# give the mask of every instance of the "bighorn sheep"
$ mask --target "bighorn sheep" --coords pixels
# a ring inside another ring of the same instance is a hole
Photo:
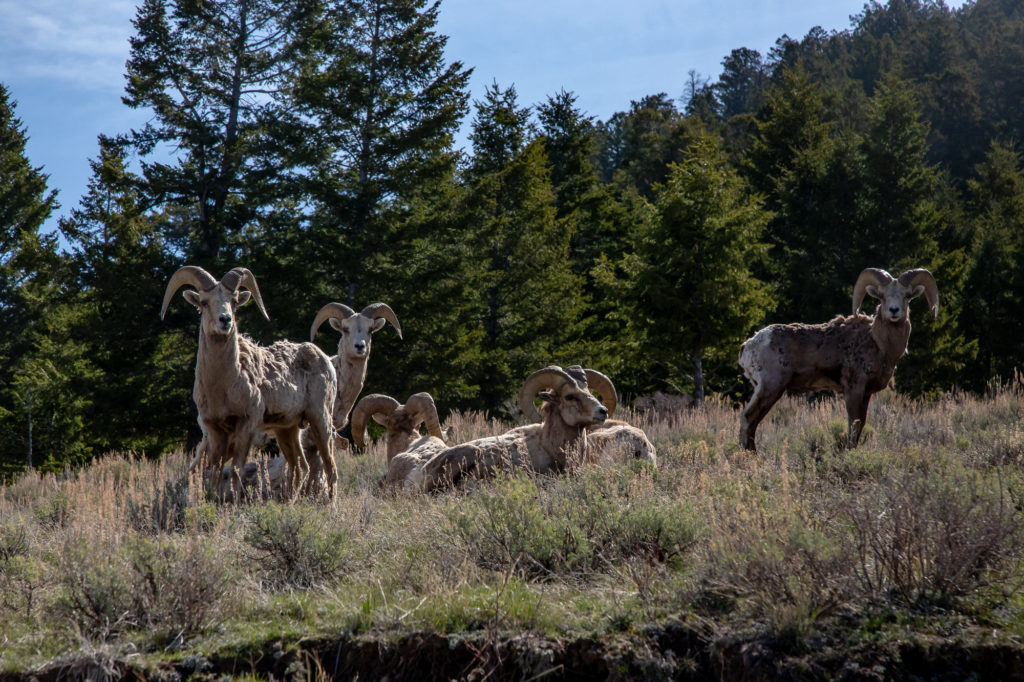
[[[455,482],[467,475],[482,477],[490,476],[498,468],[527,468],[542,474],[566,469],[568,457],[573,450],[585,448],[588,428],[605,421],[609,412],[587,388],[586,381],[578,377],[578,367],[570,367],[571,373],[555,365],[534,372],[528,377],[520,392],[520,404],[528,410],[533,407],[533,398],[538,395],[545,403],[541,410],[542,423],[519,427],[501,435],[483,438],[443,449],[422,466],[410,472],[408,481],[422,490],[430,491]]]
[[[444,441],[435,404],[429,393],[421,392],[409,397],[404,405],[392,397],[381,394],[371,394],[359,400],[352,414],[352,433],[356,447],[365,448],[365,431],[368,420],[371,418],[386,428],[387,443],[386,450],[386,459],[389,464],[396,454],[410,449],[412,443],[422,438],[418,429],[420,424],[424,424],[428,431],[428,436]]]
[[[383,489],[401,485],[408,480],[413,471],[419,469],[436,454],[447,447],[445,440],[450,436],[442,431],[434,402],[429,393],[422,392],[411,396],[403,406],[389,396],[378,394],[368,395],[358,402],[352,414],[352,434],[357,447],[365,447],[365,427],[370,417],[387,428],[387,469],[379,484]],[[421,423],[427,427],[428,435],[422,436],[417,429]]]
[[[397,316],[387,304],[379,302],[370,304],[358,313],[344,304],[332,302],[324,305],[318,312],[310,329],[310,340],[313,341],[320,326],[326,321],[341,334],[336,355],[330,357],[338,378],[337,392],[332,409],[332,421],[335,431],[334,445],[336,449],[347,449],[348,441],[341,433],[348,423],[350,413],[364,385],[372,343],[372,335],[390,322],[401,340],[402,332]],[[320,469],[316,455],[317,447],[315,441],[304,433],[302,437],[302,444],[310,465],[310,481],[314,483],[320,479]]]
[[[648,461],[656,465],[657,460],[655,448],[642,429],[623,421],[611,418],[618,404],[615,386],[609,377],[594,369],[571,366],[564,370],[575,378],[578,382],[582,381],[592,393],[596,393],[608,411],[608,419],[587,429],[587,446],[583,456],[586,461],[594,461],[599,453],[606,452],[611,454],[628,453],[632,458]],[[531,398],[527,403],[519,405],[523,412],[536,423],[542,418],[534,406]]]
[[[347,424],[350,412],[364,385],[372,342],[372,335],[390,322],[401,340],[402,336],[401,326],[395,313],[387,304],[378,302],[368,305],[359,313],[340,303],[332,302],[323,306],[318,312],[310,329],[310,341],[314,340],[319,327],[326,321],[341,334],[338,345],[338,353],[330,358],[338,377],[337,393],[332,410],[333,423],[339,430]]]
[[[856,447],[865,424],[870,396],[888,386],[897,362],[905,354],[911,329],[908,304],[910,300],[924,293],[934,319],[938,310],[938,288],[931,273],[923,269],[908,270],[895,279],[883,269],[867,268],[861,272],[854,286],[852,316],[838,316],[829,322],[815,325],[799,324],[773,324],[757,332],[740,347],[739,363],[754,387],[754,393],[741,414],[740,446],[755,451],[755,434],[758,425],[784,392],[796,393],[829,390],[843,393],[848,415],[848,447]],[[866,293],[880,301],[874,317],[857,313]]]
[[[162,319],[173,296],[182,285],[195,287],[182,293],[184,298],[201,312],[201,318],[193,397],[198,407],[199,419],[207,443],[208,461],[213,468],[211,484],[215,491],[219,489],[223,465],[229,461],[233,464],[234,500],[241,500],[241,486],[237,478],[245,464],[254,440],[260,431],[272,431],[287,462],[288,476],[287,494],[292,497],[299,491],[308,471],[299,440],[300,424],[308,423],[322,458],[327,477],[327,496],[333,497],[336,477],[331,436],[331,411],[337,383],[335,370],[326,354],[311,343],[276,342],[265,349],[237,330],[236,309],[253,298],[265,318],[269,319],[254,276],[246,268],[233,268],[219,282],[198,266],[184,266],[174,273],[166,288],[161,311]]]

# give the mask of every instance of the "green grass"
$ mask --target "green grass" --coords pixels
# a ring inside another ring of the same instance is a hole
[[[886,393],[875,398],[863,447],[850,452],[841,448],[846,426],[841,402],[786,399],[761,427],[758,454],[736,450],[737,410],[719,401],[665,420],[623,415],[644,427],[660,453],[658,469],[608,460],[567,478],[510,476],[437,495],[379,496],[376,483],[384,468],[382,447],[339,459],[339,494],[331,504],[217,506],[205,500],[182,452],[153,463],[110,455],[65,476],[23,474],[0,490],[0,671],[32,670],[77,656],[99,663],[127,655],[151,665],[184,660],[188,655],[257,659],[276,647],[290,650],[311,637],[329,639],[344,633],[390,640],[416,631],[456,635],[531,632],[549,638],[640,636],[649,625],[679,619],[701,623],[707,632],[753,634],[798,657],[826,637],[833,647],[892,644],[904,638],[972,639],[982,631],[1012,642],[1024,637],[1024,472],[1024,402],[1014,385],[983,400],[958,395],[923,403]],[[476,416],[458,415],[460,437],[469,439],[501,428]]]

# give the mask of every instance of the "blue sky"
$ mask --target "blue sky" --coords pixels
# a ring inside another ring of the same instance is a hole
[[[850,28],[850,16],[862,10],[863,0],[442,0],[438,30],[449,37],[447,57],[473,67],[472,98],[481,99],[486,86],[495,81],[502,87],[515,84],[521,105],[536,104],[563,89],[576,93],[581,109],[603,121],[645,95],[663,92],[678,98],[691,68],[714,81],[719,74],[721,61],[733,48],[748,47],[766,54],[781,34],[802,38],[814,25],[829,30]],[[131,110],[120,101],[136,2],[125,0],[0,0],[0,80],[9,89],[29,138],[27,153],[33,166],[43,166],[52,188],[58,189],[62,216],[78,203],[90,176],[88,160],[96,155],[97,134],[116,134],[146,123],[148,112]]]

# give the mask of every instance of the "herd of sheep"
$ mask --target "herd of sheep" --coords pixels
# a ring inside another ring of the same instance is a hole
[[[548,366],[529,375],[520,390],[519,407],[532,422],[495,436],[454,444],[441,428],[435,403],[427,392],[415,393],[403,405],[390,396],[372,394],[356,402],[365,381],[373,334],[390,322],[401,338],[401,328],[395,312],[384,303],[371,304],[358,313],[341,303],[328,303],[318,311],[310,331],[311,341],[326,320],[340,335],[337,354],[329,357],[314,344],[279,341],[265,348],[238,331],[236,310],[253,299],[264,317],[268,317],[255,277],[245,268],[233,268],[218,281],[200,266],[183,266],[169,279],[160,313],[163,318],[176,291],[188,285],[182,296],[201,313],[193,395],[203,436],[191,466],[209,467],[209,486],[224,499],[240,500],[261,475],[265,495],[292,502],[301,494],[333,498],[338,477],[334,453],[349,447],[341,432],[348,426],[356,446],[363,447],[370,418],[385,427],[387,467],[381,486],[434,492],[470,477],[487,477],[502,469],[522,468],[541,473],[559,473],[613,448],[656,465],[655,448],[641,429],[610,418],[618,402],[610,378],[592,368]],[[908,301],[925,293],[933,318],[938,312],[938,289],[929,271],[915,268],[894,278],[882,269],[866,268],[855,283],[852,316],[839,316],[825,324],[773,324],[759,331],[742,345],[738,360],[755,391],[741,414],[739,445],[753,451],[757,426],[782,394],[829,390],[843,393],[849,418],[848,446],[857,446],[871,395],[889,385],[897,362],[905,353],[910,331]],[[251,450],[274,437],[281,453],[262,469],[248,459]],[[880,300],[874,316],[857,313],[866,294]]]

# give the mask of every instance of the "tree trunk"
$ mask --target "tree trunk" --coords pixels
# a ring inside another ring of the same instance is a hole
[[[693,356],[694,370],[694,406],[698,407],[702,405],[704,398],[704,378],[702,366],[702,347],[698,347],[694,352]]]

